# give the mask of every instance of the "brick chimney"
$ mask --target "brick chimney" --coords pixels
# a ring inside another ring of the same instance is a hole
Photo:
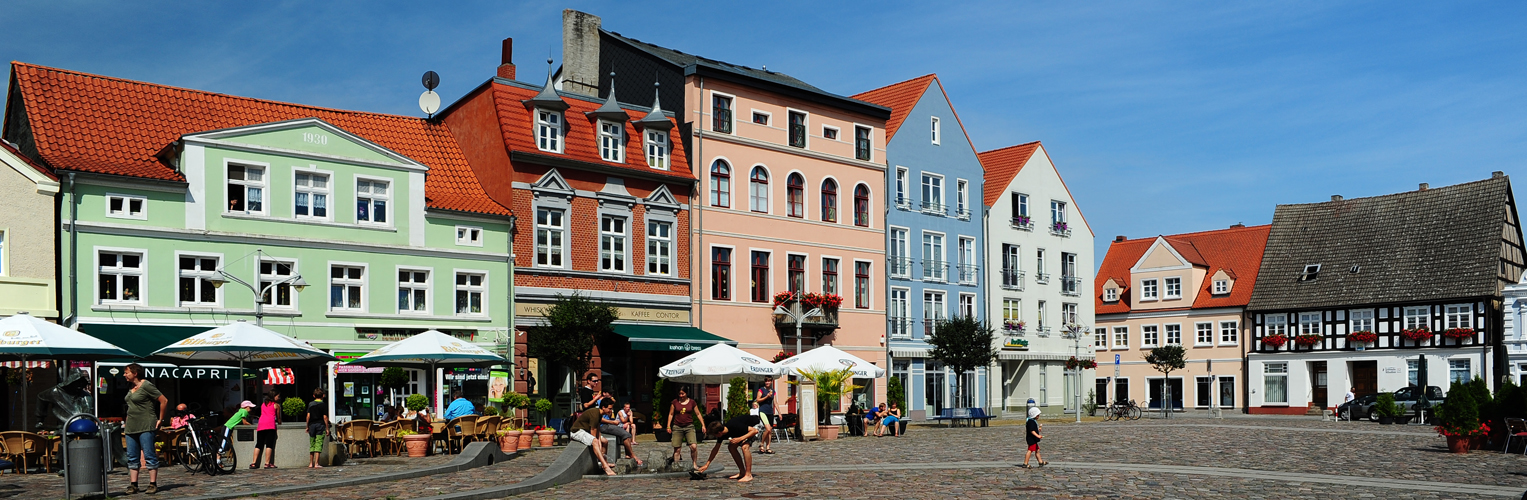
[[[1122,235],[1117,235],[1114,241],[1117,242],[1122,242],[1126,240],[1126,236]]]
[[[1420,182],[1418,191],[1425,191],[1429,189],[1429,184],[1427,183],[1421,183]]]
[[[1342,201],[1343,199],[1342,195],[1332,195],[1331,197],[1331,201]]]
[[[1230,226],[1228,227],[1232,229],[1241,228],[1247,227],[1242,223],[1238,223]]]
[[[597,97],[599,81],[599,56],[601,17],[571,9],[565,9],[563,15],[563,39],[562,90]]]
[[[516,68],[512,61],[513,49],[513,42],[512,38],[505,38],[502,42],[501,63],[497,70],[497,76],[507,79],[513,80],[516,76]]]
[[[1502,171],[1495,171],[1493,172],[1492,173],[1492,178],[1501,178],[1505,176],[1504,172]]]

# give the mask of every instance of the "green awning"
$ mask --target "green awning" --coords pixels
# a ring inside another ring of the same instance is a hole
[[[140,356],[145,357],[162,348],[171,344],[213,328],[213,326],[201,327],[166,326],[113,324],[80,324],[80,330],[87,334],[118,346]]]
[[[625,325],[613,325],[615,333],[628,338],[633,350],[689,352],[698,351],[717,343],[725,343],[734,346],[738,343],[696,328],[687,326]]]

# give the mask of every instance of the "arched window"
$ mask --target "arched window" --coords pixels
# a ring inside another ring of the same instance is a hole
[[[835,181],[831,179],[825,179],[822,185],[821,200],[821,219],[825,222],[836,222],[837,214],[837,195],[838,187]]]
[[[870,192],[867,186],[861,184],[855,187],[854,198],[854,222],[856,226],[870,227]]]
[[[804,218],[804,178],[798,173],[794,173],[787,177],[787,193],[788,215],[792,217]]]
[[[712,206],[725,208],[730,207],[730,196],[731,192],[730,179],[731,168],[725,161],[717,159],[713,164],[711,169],[710,184],[710,192],[711,190],[710,202]]]
[[[769,194],[768,189],[769,177],[767,172],[763,166],[755,166],[752,170],[750,177],[750,209],[755,212],[769,213]]]

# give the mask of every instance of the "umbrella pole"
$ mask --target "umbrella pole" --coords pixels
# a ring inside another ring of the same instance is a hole
[[[29,382],[28,378],[27,359],[27,355],[21,355],[21,362],[22,392],[21,396],[22,402],[22,412],[20,416],[20,430],[30,432],[26,425],[28,405],[28,390]]]

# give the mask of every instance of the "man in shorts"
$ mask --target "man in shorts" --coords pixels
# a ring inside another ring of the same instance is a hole
[[[605,458],[604,443],[599,430],[602,418],[613,413],[614,405],[614,400],[603,400],[598,407],[588,409],[578,416],[574,423],[570,427],[570,438],[586,445],[591,450],[602,467],[606,475],[612,476],[616,473]]]
[[[676,463],[681,460],[681,449],[684,443],[688,443],[690,451],[692,466],[697,463],[698,452],[697,448],[698,438],[695,427],[698,422],[700,432],[705,433],[704,421],[700,419],[696,402],[690,399],[686,388],[680,387],[678,391],[678,397],[671,403],[666,424],[672,435],[671,442],[673,446],[673,459]]]
[[[634,439],[632,433],[628,432],[614,413],[610,412],[602,415],[599,428],[601,435],[607,434],[614,437],[618,456],[619,448],[623,443],[627,451],[627,457],[635,461],[639,468],[644,463],[634,455]],[[614,405],[614,398],[605,396],[601,401],[600,406],[607,402]]]
[[[765,426],[759,416],[750,414],[734,417],[722,425],[719,420],[710,422],[708,435],[717,441],[705,465],[698,468],[695,472],[704,473],[718,453],[723,442],[727,444],[729,451],[740,471],[727,479],[736,479],[740,482],[751,482],[754,478],[751,472],[752,459],[751,454],[751,445],[759,440],[759,436],[764,430]]]

